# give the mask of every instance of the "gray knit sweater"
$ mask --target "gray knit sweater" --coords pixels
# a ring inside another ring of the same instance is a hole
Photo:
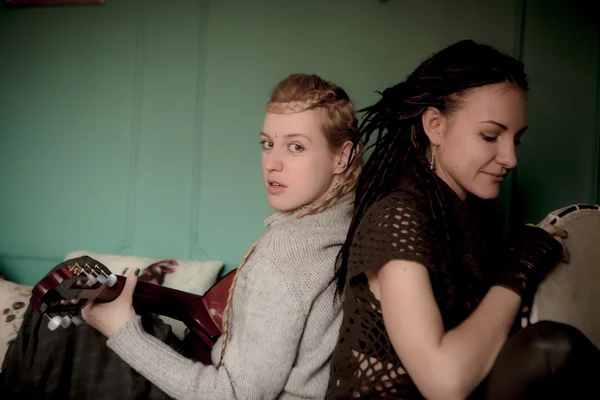
[[[339,302],[334,299],[335,285],[331,283],[334,273],[335,259],[345,239],[352,215],[351,196],[347,195],[322,213],[294,220],[294,213],[275,213],[264,222],[269,229],[260,239],[254,252],[240,272],[232,300],[229,340],[222,365],[218,368],[189,360],[144,331],[140,324],[139,316],[130,321],[108,340],[107,345],[136,370],[171,396],[178,399],[324,399],[329,376],[329,360],[336,344],[342,316]],[[220,340],[212,351],[213,365],[218,363],[221,345]]]

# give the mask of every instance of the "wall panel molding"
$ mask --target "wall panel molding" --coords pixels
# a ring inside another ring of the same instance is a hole
[[[592,187],[590,203],[595,204],[600,204],[600,24],[597,25],[597,43],[598,41],[596,56],[596,63],[595,92],[595,126],[594,133],[595,137],[593,149],[593,164],[595,168],[593,169],[591,187]]]
[[[518,178],[517,168],[509,174],[509,184],[504,186],[504,190],[509,192],[503,196],[506,200],[503,204],[505,208],[504,217],[504,233],[510,232],[513,226],[518,223],[519,213],[517,209],[516,198]],[[526,30],[527,12],[528,5],[527,0],[516,0],[516,28],[515,32],[513,56],[523,63],[524,60],[525,34]]]
[[[138,171],[138,163],[141,132],[142,104],[144,89],[144,83],[143,79],[144,75],[144,51],[145,47],[144,32],[144,7],[141,0],[137,0],[137,4],[135,16],[135,52],[133,65],[132,100],[132,107],[129,137],[130,151],[128,174],[128,189],[126,201],[126,217],[123,241],[122,245],[115,250],[115,253],[125,255],[131,255],[133,251],[133,243],[135,231],[135,213]]]
[[[198,46],[196,92],[196,112],[194,121],[193,164],[191,199],[191,215],[189,257],[195,260],[206,260],[209,258],[207,253],[204,249],[199,231],[200,199],[200,192],[202,189],[201,174],[204,130],[205,94],[207,67],[207,51],[208,29],[210,9],[210,5],[208,0],[203,0],[199,6],[198,27]]]
[[[66,254],[49,255],[51,254],[35,254],[27,253],[29,254],[9,253],[0,253],[0,260],[23,260],[46,261],[50,261],[54,262],[57,260],[62,260]]]

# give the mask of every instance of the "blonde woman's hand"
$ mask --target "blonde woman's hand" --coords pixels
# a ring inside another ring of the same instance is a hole
[[[109,338],[115,334],[118,330],[136,315],[133,305],[133,293],[138,279],[139,269],[133,269],[128,275],[121,294],[112,302],[102,303],[91,302],[82,309],[82,316],[85,321],[104,335]]]

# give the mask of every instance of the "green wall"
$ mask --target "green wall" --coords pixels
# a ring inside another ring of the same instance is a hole
[[[581,0],[570,1],[562,0],[531,0],[526,3],[522,54],[530,78],[529,109],[529,129],[522,144],[512,201],[513,217],[518,221],[536,221],[544,217],[548,211],[576,202],[600,203],[599,171],[600,167],[599,97],[600,93],[600,15],[593,5]]]
[[[69,251],[78,249],[144,256],[224,260],[227,271],[236,267],[246,250],[264,229],[262,222],[269,212],[261,178],[258,139],[264,105],[274,84],[292,72],[315,72],[345,87],[359,108],[377,99],[375,92],[404,78],[426,55],[463,37],[483,41],[516,55],[520,53],[531,68],[532,82],[530,131],[522,150],[523,163],[500,203],[525,203],[523,217],[540,217],[548,207],[576,201],[591,201],[598,190],[598,27],[589,21],[582,23],[576,10],[565,11],[561,1],[549,12],[546,1],[449,1],[308,0],[300,2],[229,0],[108,0],[105,6],[5,9],[0,14],[0,271],[12,280],[34,284]],[[533,176],[540,177],[540,184],[532,185]]]

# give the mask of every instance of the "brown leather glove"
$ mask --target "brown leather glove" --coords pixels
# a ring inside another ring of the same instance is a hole
[[[500,267],[496,284],[513,291],[522,297],[527,296],[534,292],[537,286],[562,258],[563,248],[561,244],[551,235],[542,228],[531,226],[525,226],[519,233],[508,250],[507,258],[504,265]]]

